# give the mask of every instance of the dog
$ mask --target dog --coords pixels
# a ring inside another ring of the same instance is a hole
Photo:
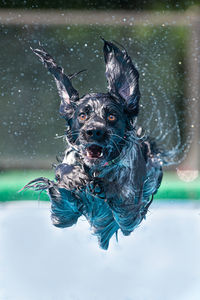
[[[52,56],[48,54],[44,48],[32,49],[55,79],[59,95],[61,99],[59,114],[66,120],[66,133],[67,147],[63,159],[56,167],[54,181],[41,177],[29,182],[23,189],[31,188],[37,191],[47,191],[51,202],[51,217],[53,225],[57,227],[69,227],[75,224],[80,216],[85,216],[98,239],[99,244],[102,249],[108,249],[110,238],[115,234],[117,239],[118,229],[127,237],[138,226],[145,217],[149,207],[153,200],[153,196],[157,191],[162,181],[162,163],[161,154],[152,138],[146,137],[142,128],[137,127],[137,116],[139,112],[139,101],[140,97],[139,84],[139,74],[126,50],[120,45],[103,39],[104,44],[103,49],[106,67],[106,76],[108,84],[108,93],[90,93],[80,98],[78,91],[73,87],[71,79],[79,73],[65,75],[63,68],[58,66]]]

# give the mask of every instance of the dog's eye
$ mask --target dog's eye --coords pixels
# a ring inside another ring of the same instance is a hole
[[[79,119],[82,121],[86,120],[87,116],[85,113],[81,113],[79,116]]]
[[[111,114],[107,117],[108,120],[112,122],[116,120],[116,116],[115,116]]]

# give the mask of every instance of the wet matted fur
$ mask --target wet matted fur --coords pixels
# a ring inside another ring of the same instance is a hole
[[[61,100],[60,113],[67,123],[66,137],[68,145],[62,162],[57,165],[55,172],[55,182],[43,177],[35,179],[26,185],[25,189],[32,188],[38,191],[47,190],[51,203],[51,216],[53,224],[58,227],[69,227],[76,223],[79,217],[83,215],[89,221],[94,233],[98,237],[99,245],[104,249],[108,248],[110,238],[120,229],[124,235],[129,235],[141,222],[145,217],[152,200],[160,185],[162,178],[162,163],[159,152],[152,140],[143,135],[141,128],[137,128],[136,117],[139,111],[139,101],[140,97],[139,86],[139,75],[125,49],[120,49],[113,43],[104,40],[104,48],[103,48],[106,66],[106,76],[108,83],[108,93],[91,93],[79,98],[78,92],[72,87],[71,78],[79,73],[68,76],[64,74],[63,68],[59,67],[51,56],[42,48],[33,50],[54,77]]]

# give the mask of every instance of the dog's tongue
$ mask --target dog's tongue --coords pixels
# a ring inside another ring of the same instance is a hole
[[[87,148],[87,156],[90,158],[99,158],[101,157],[103,153],[102,152],[102,147],[101,147],[97,145],[91,145],[91,146]]]

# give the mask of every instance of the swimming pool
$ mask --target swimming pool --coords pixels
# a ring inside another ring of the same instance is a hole
[[[196,202],[177,202],[171,200],[167,202],[154,201],[147,217],[131,236],[125,237],[119,234],[119,243],[112,239],[109,251],[99,250],[95,237],[91,235],[88,229],[88,223],[82,218],[77,225],[69,229],[60,229],[52,226],[50,220],[49,203],[41,201],[20,201],[1,203],[0,208],[0,299],[19,300],[73,299],[78,300],[110,299],[125,300],[163,300],[199,300],[200,290],[200,204]]]

